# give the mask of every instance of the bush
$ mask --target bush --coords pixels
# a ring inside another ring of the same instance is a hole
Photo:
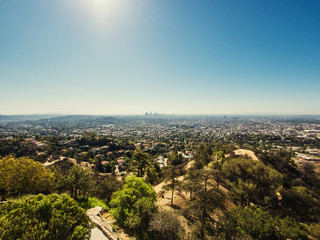
[[[78,198],[77,201],[82,208],[87,209],[93,208],[99,206],[101,206],[104,210],[109,209],[104,201],[94,197],[89,197],[87,198]]]
[[[126,183],[122,189],[114,193],[112,199],[110,203],[111,208],[110,213],[116,220],[119,225],[129,230],[141,233],[143,230],[147,230],[147,228],[150,218],[155,210],[156,193],[151,185],[146,183],[144,179],[133,175],[126,178]]]
[[[54,194],[46,196],[41,194],[31,198],[3,204],[0,208],[0,239],[3,240],[29,239],[46,240],[82,240],[89,239],[91,225],[88,217],[84,209],[81,208],[78,203],[67,195],[60,195]]]
[[[44,166],[40,163],[26,157],[16,158],[12,156],[5,157],[0,157],[0,190],[3,199],[7,194],[16,195],[30,193],[43,193],[48,192],[53,185],[54,176],[50,169]]]
[[[266,210],[260,208],[250,207],[241,207],[239,206],[232,209],[227,215],[227,219],[224,226],[220,228],[221,232],[225,239],[257,239],[264,240],[272,239],[276,240],[277,239],[281,240],[288,239],[298,239],[303,240],[308,238],[307,230],[304,225],[300,224],[293,219],[288,217],[282,219],[275,217],[271,216]]]
[[[167,240],[171,240],[184,239],[184,230],[181,225],[180,221],[177,215],[170,211],[160,210],[160,211],[156,213],[153,215],[149,225],[149,230],[155,232],[158,238],[158,239]]]

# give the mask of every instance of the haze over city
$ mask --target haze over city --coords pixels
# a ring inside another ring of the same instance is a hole
[[[225,1],[165,0],[161,1],[149,0],[51,0],[7,1],[0,1],[0,114],[97,114],[101,115],[116,114],[143,114],[150,111],[171,114],[320,114],[320,80],[320,1]]]

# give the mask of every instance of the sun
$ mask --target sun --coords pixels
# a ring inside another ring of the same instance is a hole
[[[85,11],[98,21],[103,21],[107,19],[105,18],[110,18],[110,16],[115,14],[115,9],[116,11],[117,4],[119,4],[117,0],[82,0],[82,4],[85,9]]]
[[[113,33],[120,32],[128,26],[137,20],[140,15],[139,14],[136,7],[137,5],[135,0],[70,0],[63,3],[70,7],[70,12],[71,16],[75,16],[81,26],[96,34],[103,36],[111,36]],[[138,4],[139,7],[142,4]]]
[[[97,20],[97,21],[102,22],[109,20],[116,17],[120,14],[121,14],[121,6],[123,6],[124,1],[122,0],[82,0],[84,6],[90,15]]]

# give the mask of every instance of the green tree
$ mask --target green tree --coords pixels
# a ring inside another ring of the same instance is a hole
[[[105,176],[104,178],[100,177],[95,181],[95,185],[91,187],[93,189],[89,191],[92,195],[104,200],[108,203],[111,199],[113,193],[117,191],[121,188],[123,184],[122,182],[117,180],[116,177],[112,176]]]
[[[207,165],[212,159],[212,155],[213,151],[212,150],[212,146],[202,143],[200,144],[199,144],[195,152],[194,157],[195,163],[193,168],[200,169]]]
[[[15,201],[10,203],[6,203],[0,206],[0,239],[5,240],[27,239],[48,240],[59,240],[63,239],[68,240],[82,240],[89,239],[90,233],[90,221],[86,214],[85,210],[81,208],[75,200],[66,195],[60,195],[54,194],[46,196],[41,194],[28,199]]]
[[[2,195],[3,200],[7,194],[11,194],[18,195],[26,193],[31,193],[48,192],[53,185],[54,175],[49,168],[45,167],[40,163],[26,157],[16,158],[12,156],[9,156],[0,158],[0,191]]]
[[[143,178],[137,177],[133,175],[126,178],[126,183],[121,190],[114,193],[110,202],[110,206],[111,208],[110,213],[116,220],[119,225],[135,233],[138,233],[142,231],[147,229],[150,218],[155,210],[156,193],[151,185],[146,183]]]
[[[90,186],[94,185],[93,184],[90,171],[83,169],[80,165],[76,165],[71,168],[67,177],[67,182],[70,188],[71,194],[74,199],[78,199],[77,198],[80,193],[83,196],[85,196],[89,190]]]
[[[282,175],[271,167],[267,166],[260,162],[251,159],[241,158],[237,158],[233,159],[229,159],[224,162],[222,166],[222,171],[224,175],[229,182],[229,189],[231,194],[236,202],[240,203],[241,206],[249,206],[253,202],[259,204],[267,204],[271,202],[276,198],[276,194],[282,182]]]
[[[174,192],[175,191],[179,192],[181,191],[182,183],[178,178],[179,176],[183,175],[181,166],[182,167],[181,163],[183,162],[183,158],[181,154],[179,154],[175,151],[173,151],[169,156],[169,166],[166,172],[165,179],[165,183],[162,188],[167,191],[171,189],[171,206],[173,206]]]
[[[224,177],[221,170],[222,170],[222,166],[225,160],[225,154],[223,151],[219,151],[215,153],[216,156],[214,160],[211,161],[208,165],[208,167],[212,169],[214,173],[213,173],[215,181],[216,181],[217,187],[218,189],[220,185],[224,180]]]
[[[182,164],[183,162],[183,158],[181,154],[179,152],[179,154],[175,151],[173,151],[169,156],[169,161],[172,166],[176,166]]]
[[[184,187],[188,191],[192,190],[192,198],[188,201],[186,206],[185,211],[189,218],[200,222],[200,231],[199,235],[200,239],[205,239],[205,230],[209,223],[214,223],[214,219],[213,214],[219,214],[225,210],[225,194],[219,189],[213,186],[213,172],[210,168],[206,167],[198,170],[194,169],[189,172],[185,180]]]
[[[56,167],[54,170],[56,177],[56,188],[59,192],[59,193],[67,191],[69,191],[71,196],[75,199],[77,199],[78,195],[86,196],[89,192],[90,188],[94,186],[94,181],[91,175],[92,175],[91,171],[86,169],[84,169],[80,166],[79,165],[75,165],[68,169],[67,169]]]
[[[221,166],[225,159],[225,153],[222,151],[218,151],[216,154],[217,161],[220,162],[220,166]]]
[[[134,172],[136,172],[138,177],[144,177],[145,173],[145,170],[148,165],[149,160],[149,156],[148,154],[143,152],[141,148],[137,148],[133,153],[132,159],[130,163],[131,166]]]
[[[281,189],[280,193],[282,197],[281,202],[282,209],[285,213],[302,221],[307,222],[319,221],[320,211],[320,202],[314,195],[310,190],[303,186],[296,186],[287,190]]]
[[[175,189],[176,191],[180,191],[181,187],[181,181],[178,180],[178,175],[176,167],[172,166],[170,166],[168,170],[168,174],[166,178],[167,179],[164,184],[162,188],[167,191],[170,190],[172,194],[171,195],[171,206],[173,206],[174,193]]]
[[[272,239],[276,240],[297,239],[308,239],[306,229],[298,224],[294,219],[290,218],[286,218],[280,219],[272,216],[266,211],[260,208],[252,207],[241,207],[239,206],[234,208],[226,214],[226,218],[227,218],[225,222],[221,221],[218,226],[220,238],[227,239],[238,239],[267,240]]]
[[[159,166],[155,160],[150,160],[145,170],[145,178],[147,182],[153,185],[157,183],[159,181],[159,177],[161,173],[161,170]]]

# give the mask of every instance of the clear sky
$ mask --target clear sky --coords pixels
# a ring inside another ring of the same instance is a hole
[[[0,114],[34,114],[38,113],[87,114],[142,114],[150,111],[164,113],[187,114],[259,114],[263,113],[280,114],[320,114],[320,0],[227,0],[44,0],[0,0]]]

